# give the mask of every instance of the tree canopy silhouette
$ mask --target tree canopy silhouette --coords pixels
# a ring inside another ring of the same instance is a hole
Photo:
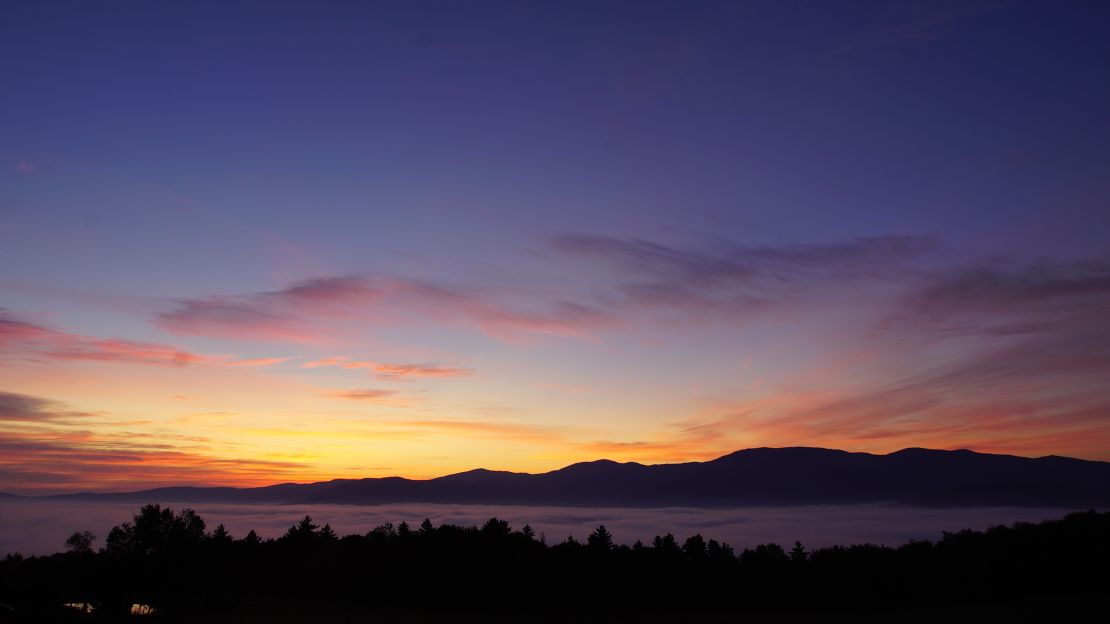
[[[66,548],[75,553],[92,553],[92,545],[96,538],[95,534],[90,531],[75,532],[75,533],[65,540],[65,544]]]
[[[113,555],[153,554],[164,552],[170,549],[182,549],[199,544],[205,537],[205,522],[191,509],[184,509],[176,515],[171,508],[163,508],[157,504],[143,506],[130,522],[126,522],[111,529],[106,540],[106,552]]]
[[[1081,512],[1056,521],[944,533],[938,542],[912,541],[897,548],[864,544],[806,550],[799,541],[788,552],[776,544],[759,544],[736,552],[731,545],[695,534],[679,542],[671,533],[629,546],[620,543],[601,525],[580,542],[572,536],[550,546],[527,525],[516,531],[506,520],[491,518],[480,527],[422,522],[414,532],[406,523],[379,525],[366,533],[342,536],[306,515],[277,539],[262,539],[254,530],[237,540],[221,525],[206,533],[204,520],[188,509],[179,511],[147,504],[127,522],[112,528],[103,548],[93,551],[93,534],[80,531],[64,541],[69,552],[43,557],[9,556],[0,563],[0,600],[31,620],[48,619],[65,603],[91,605],[102,614],[125,614],[132,604],[150,604],[158,613],[192,619],[236,621],[237,614],[269,610],[277,614],[312,613],[322,605],[349,612],[414,611],[530,612],[600,610],[605,612],[665,614],[708,612],[852,611],[861,609],[958,608],[984,603],[1005,605],[1034,596],[1069,596],[1068,600],[1048,599],[1043,604],[1083,604],[1083,596],[1104,597],[1110,582],[1110,513]],[[1045,619],[1062,619],[1054,610]]]

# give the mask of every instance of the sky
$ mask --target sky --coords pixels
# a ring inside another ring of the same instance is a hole
[[[535,473],[598,458],[651,463],[706,460],[748,446],[819,446],[878,453],[921,447],[1110,460],[1110,39],[1104,35],[1110,6],[1097,2],[1001,2],[943,2],[7,2],[0,15],[0,491],[30,493],[137,489],[168,484],[252,485],[397,475],[422,479],[479,467]]]

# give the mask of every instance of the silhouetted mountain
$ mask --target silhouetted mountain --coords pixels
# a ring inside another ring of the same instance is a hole
[[[747,449],[706,462],[648,465],[602,460],[575,464],[539,475],[478,469],[428,480],[411,480],[397,477],[275,485],[256,489],[176,487],[126,493],[69,495],[69,498],[136,501],[310,503],[375,504],[408,502],[601,506],[731,506],[889,502],[926,506],[1014,505],[1018,506],[1099,507],[1110,505],[1110,463],[1051,456],[1032,458],[978,453],[966,450],[944,451],[913,448],[885,455],[800,447]]]

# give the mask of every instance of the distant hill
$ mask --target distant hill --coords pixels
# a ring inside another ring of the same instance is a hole
[[[173,487],[123,493],[81,493],[50,498],[147,502],[308,503],[374,504],[420,502],[434,503],[657,507],[670,506],[706,507],[887,502],[921,506],[970,506],[1001,505],[1074,508],[1110,506],[1110,463],[1053,456],[1034,458],[978,453],[966,450],[946,451],[913,448],[883,455],[814,448],[749,448],[706,462],[648,465],[602,460],[575,464],[551,472],[536,474],[475,470],[427,480],[413,480],[396,477],[330,481],[308,484],[283,484],[257,488],[201,487]]]

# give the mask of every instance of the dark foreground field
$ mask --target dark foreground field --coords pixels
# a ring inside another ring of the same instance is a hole
[[[187,510],[177,514],[152,504],[109,533],[104,550],[92,551],[86,534],[70,538],[70,552],[44,557],[7,557],[0,565],[0,621],[92,621],[106,619],[237,622],[456,621],[553,622],[668,621],[755,622],[935,620],[1052,621],[1105,611],[1110,583],[1110,513],[1080,512],[1055,521],[945,534],[939,542],[914,541],[897,548],[859,545],[808,550],[799,543],[785,549],[772,543],[737,552],[725,544],[697,535],[681,540],[665,534],[647,544],[615,545],[609,532],[601,526],[584,542],[546,543],[525,526],[518,530],[494,518],[480,527],[383,525],[363,535],[340,536],[305,517],[278,540],[262,540],[252,533],[237,539],[219,527],[209,531],[200,517]],[[136,604],[154,611],[152,615],[129,615]]]

